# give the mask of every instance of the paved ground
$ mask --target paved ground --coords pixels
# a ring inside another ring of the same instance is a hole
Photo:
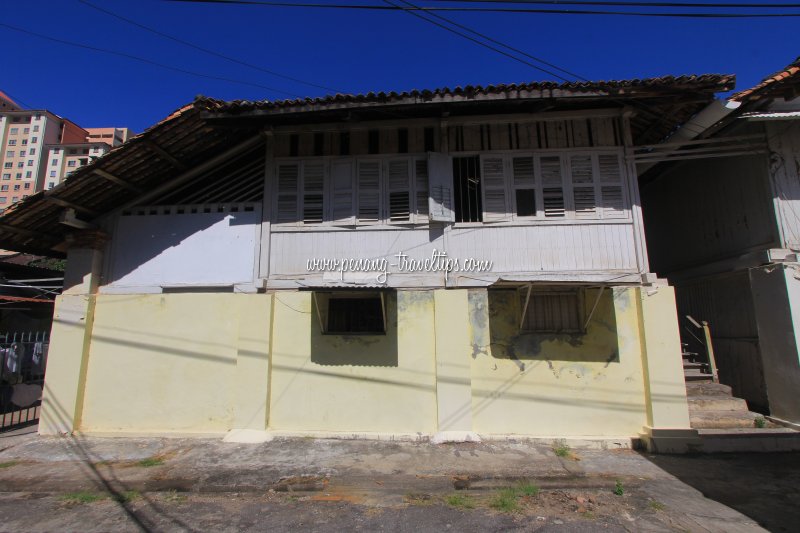
[[[434,445],[428,443],[309,439],[281,439],[258,445],[231,444],[215,439],[101,438],[40,438],[28,429],[28,434],[0,435],[0,531],[199,531],[378,530],[401,531],[683,531],[742,532],[763,531],[757,521],[776,531],[797,523],[797,478],[800,454],[782,454],[782,477],[770,476],[774,465],[765,455],[748,467],[748,456],[654,457],[628,450],[568,449],[522,441]],[[692,486],[701,486],[708,498]]]

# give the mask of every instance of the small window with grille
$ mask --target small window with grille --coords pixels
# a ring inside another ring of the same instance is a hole
[[[386,333],[386,306],[385,297],[382,292],[346,291],[344,292],[314,292],[314,301],[321,330],[324,334],[340,335],[344,334],[371,335],[382,335]]]
[[[531,333],[584,333],[584,316],[583,293],[579,288],[560,288],[555,287],[546,289],[520,290],[520,308],[523,314],[521,322],[521,331]]]

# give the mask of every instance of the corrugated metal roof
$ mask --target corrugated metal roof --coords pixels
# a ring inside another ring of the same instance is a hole
[[[782,120],[795,120],[800,119],[800,111],[790,111],[786,112],[751,112],[742,114],[740,118],[749,119],[759,121]]]
[[[708,74],[627,80],[563,83],[541,82],[448,88],[354,95],[341,95],[291,100],[254,102],[239,100],[228,102],[200,96],[137,136],[80,169],[53,189],[34,194],[7,209],[0,217],[0,248],[50,255],[63,255],[62,243],[73,229],[58,222],[65,208],[73,207],[84,220],[96,220],[117,208],[137,201],[149,191],[173,182],[184,173],[253,138],[272,124],[349,119],[349,114],[374,109],[380,118],[387,118],[385,109],[406,116],[414,111],[431,116],[435,113],[458,111],[463,113],[534,112],[545,107],[579,109],[602,106],[634,106],[637,111],[631,122],[635,140],[638,134],[646,134],[646,141],[657,140],[713,100],[714,93],[731,89],[736,78],[731,75]],[[214,127],[224,117],[247,118],[248,122],[229,127]],[[541,106],[522,109],[519,104]]]

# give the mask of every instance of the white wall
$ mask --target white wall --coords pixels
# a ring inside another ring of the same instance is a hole
[[[228,285],[251,282],[253,278],[257,237],[261,214],[260,207],[256,206],[250,211],[231,212],[227,206],[223,212],[217,212],[217,207],[213,206],[212,212],[206,214],[201,207],[198,213],[190,213],[190,207],[184,207],[185,214],[175,214],[176,208],[171,208],[172,214],[139,214],[122,215],[118,219],[112,244],[107,281],[108,285],[117,292],[127,287],[148,287],[194,285]],[[164,213],[164,208],[158,208],[159,213]]]

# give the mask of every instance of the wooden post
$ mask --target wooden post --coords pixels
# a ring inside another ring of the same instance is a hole
[[[702,321],[702,326],[704,334],[704,340],[713,383],[718,383],[719,381],[717,368],[711,339],[710,328],[707,321]]]

